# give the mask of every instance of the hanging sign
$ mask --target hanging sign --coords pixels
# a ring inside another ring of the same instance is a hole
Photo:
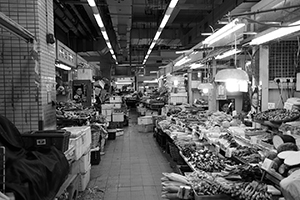
[[[73,51],[68,47],[59,41],[57,39],[56,50],[56,56],[57,60],[58,60],[72,67],[76,67],[76,53]]]
[[[217,92],[216,97],[216,99],[219,100],[223,100],[227,99],[226,89],[225,84],[226,83],[222,82],[218,84],[217,87],[216,94]]]

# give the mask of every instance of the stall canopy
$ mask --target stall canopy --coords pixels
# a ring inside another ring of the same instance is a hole
[[[3,13],[1,11],[0,13],[0,27],[4,28],[5,29],[18,37],[26,41],[26,42],[30,42],[32,43],[35,39],[34,35],[23,27],[16,22],[11,19]]]

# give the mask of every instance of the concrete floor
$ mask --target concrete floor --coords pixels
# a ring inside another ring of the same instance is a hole
[[[129,127],[124,128],[124,135],[116,138],[116,140],[109,140],[106,145],[105,150],[106,154],[102,156],[100,164],[92,166],[91,173],[91,179],[88,186],[90,188],[97,188],[104,191],[104,200],[157,200],[161,199],[161,182],[162,172],[173,172],[166,158],[161,151],[160,148],[153,137],[153,133],[139,133],[137,129],[138,128],[137,121],[137,116],[133,113],[130,117]]]

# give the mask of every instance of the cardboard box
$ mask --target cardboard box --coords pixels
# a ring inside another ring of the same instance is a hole
[[[139,125],[138,127],[138,131],[142,133],[146,133],[153,132],[154,126],[153,124],[149,124],[147,125]]]
[[[141,117],[138,117],[138,125],[148,125],[153,124],[152,116],[145,116]]]

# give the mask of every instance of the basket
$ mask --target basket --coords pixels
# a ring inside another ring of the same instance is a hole
[[[65,130],[45,130],[43,131],[38,131],[26,133],[22,134],[22,138],[24,142],[24,148],[30,150],[35,150],[39,148],[49,148],[52,146],[56,147],[56,148],[62,152],[64,152],[68,150],[69,146],[70,135],[71,133]]]
[[[91,133],[92,137],[91,148],[93,149],[97,147],[99,143],[100,137],[100,131],[92,131]]]
[[[178,164],[185,164],[185,162],[183,158],[181,156],[179,152],[179,150],[177,146],[173,143],[170,142],[168,143],[169,147],[170,154],[173,160]]]
[[[101,159],[100,153],[100,149],[98,149],[94,151],[93,149],[91,152],[91,157],[90,162],[91,160],[91,165],[98,165],[100,163]]]

